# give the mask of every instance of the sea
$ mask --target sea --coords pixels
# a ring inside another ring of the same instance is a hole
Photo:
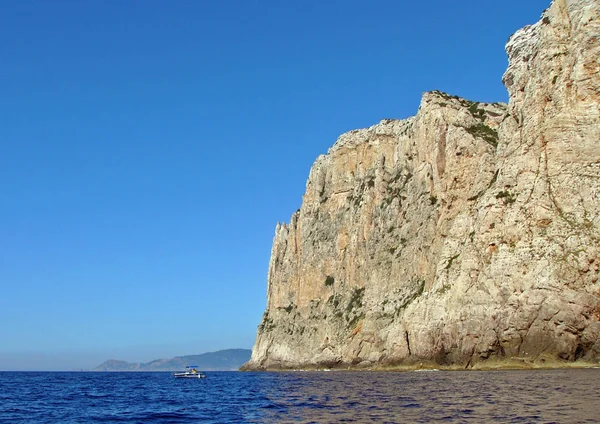
[[[600,423],[600,369],[565,369],[561,370],[380,372],[325,371],[295,372],[207,372],[205,379],[175,379],[169,372],[0,372],[0,422],[5,423],[334,423],[342,422],[373,423],[428,423],[435,422],[468,423]]]

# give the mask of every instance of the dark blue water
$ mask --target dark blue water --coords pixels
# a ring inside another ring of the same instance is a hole
[[[327,422],[464,422],[557,423],[600,422],[600,369],[581,370],[432,372],[319,372],[263,373],[207,372],[207,379],[175,379],[168,373],[36,373],[0,372],[0,423],[164,423]]]

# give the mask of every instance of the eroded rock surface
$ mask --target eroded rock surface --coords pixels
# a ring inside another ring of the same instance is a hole
[[[385,120],[371,127],[343,134],[325,155],[319,156],[311,170],[301,207],[286,224],[276,226],[268,279],[268,302],[247,369],[286,368],[313,366],[399,364],[428,360],[443,364],[470,364],[491,358],[548,356],[568,360],[600,361],[600,0],[555,0],[538,23],[515,32],[506,46],[510,64],[503,78],[510,95],[509,105],[476,103],[438,92],[425,93],[416,116],[405,120]]]

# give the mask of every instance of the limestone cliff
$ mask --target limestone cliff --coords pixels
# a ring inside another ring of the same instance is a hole
[[[268,302],[247,369],[345,365],[398,364],[429,360],[442,364],[471,364],[491,358],[518,357],[550,357],[596,361],[600,359],[600,26],[600,0],[555,0],[538,23],[515,32],[506,46],[510,64],[503,78],[511,99],[508,105],[476,103],[438,92],[425,93],[416,116],[405,120],[385,120],[371,127],[346,133],[312,167],[300,210],[293,215],[289,224],[276,227],[268,278]]]

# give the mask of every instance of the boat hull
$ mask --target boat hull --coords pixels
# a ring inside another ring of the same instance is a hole
[[[175,379],[176,378],[204,378],[207,377],[203,374],[181,373],[178,373],[174,374]]]

